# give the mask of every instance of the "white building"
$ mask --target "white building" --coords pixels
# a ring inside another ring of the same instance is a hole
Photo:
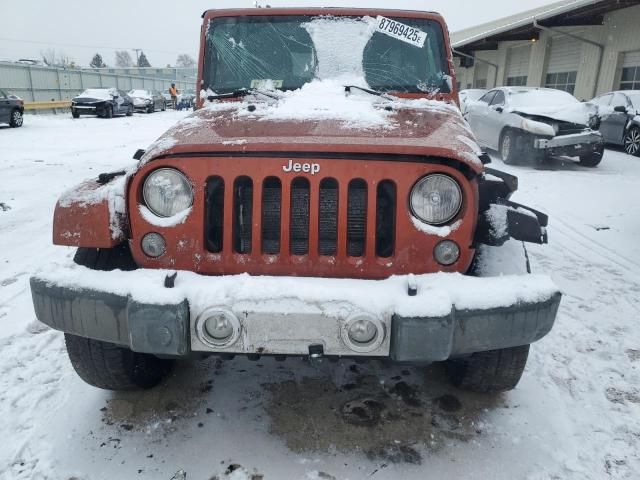
[[[489,88],[507,85],[543,86],[562,89],[574,94],[578,99],[587,100],[601,93],[621,89],[640,89],[640,0],[566,0],[451,34],[456,62],[456,71],[460,88]]]

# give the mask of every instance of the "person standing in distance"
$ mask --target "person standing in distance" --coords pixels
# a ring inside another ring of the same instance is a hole
[[[178,91],[175,85],[175,83],[172,83],[170,89],[169,87],[169,91],[171,98],[172,102],[172,106],[174,110],[177,109],[177,96],[179,92]]]

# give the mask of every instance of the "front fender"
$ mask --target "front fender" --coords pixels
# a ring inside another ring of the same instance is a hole
[[[58,201],[55,209],[53,225],[53,243],[57,245],[81,247],[102,248],[112,248],[126,241],[128,234],[128,222],[126,212],[126,190],[127,178],[123,175],[115,177],[105,177],[110,181],[92,180],[86,181],[64,193]]]

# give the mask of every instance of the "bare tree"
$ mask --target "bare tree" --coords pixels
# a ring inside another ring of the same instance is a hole
[[[180,54],[177,58],[176,63],[176,67],[183,68],[191,68],[196,66],[196,61],[190,55],[186,54]]]
[[[72,68],[75,67],[75,61],[70,57],[63,52],[59,52],[54,49],[50,48],[51,49],[44,50],[40,52],[44,64],[48,66],[63,67],[63,68],[70,67]]]
[[[115,62],[117,67],[123,68],[132,67],[134,63],[131,56],[129,52],[125,50],[120,51],[115,51]]]
[[[55,50],[56,49],[49,49],[45,50],[42,50],[40,53],[43,61],[45,65],[50,66],[52,66],[56,64],[57,58],[57,54]]]

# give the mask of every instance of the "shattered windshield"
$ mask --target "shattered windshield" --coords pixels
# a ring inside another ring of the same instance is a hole
[[[256,17],[224,17],[211,20],[206,35],[206,49],[202,88],[222,95],[239,89],[260,88],[295,90],[315,79],[341,79],[381,91],[416,93],[450,92],[450,80],[443,33],[439,23],[431,20],[411,18],[308,16],[260,16]]]

